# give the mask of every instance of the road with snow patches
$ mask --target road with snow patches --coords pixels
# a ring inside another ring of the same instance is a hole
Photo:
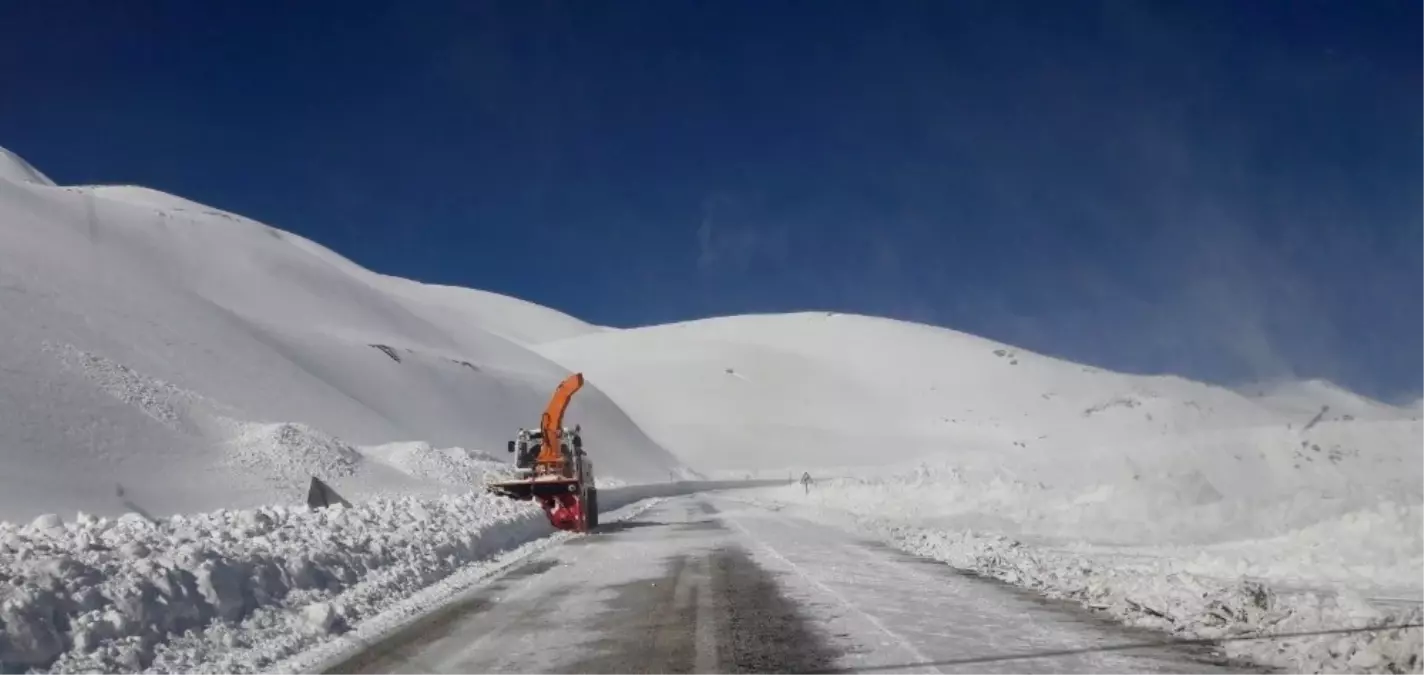
[[[333,672],[410,673],[493,672],[1241,672],[1250,669],[1218,660],[1205,647],[1163,646],[1164,636],[1111,623],[1074,606],[1045,599],[816,524],[757,507],[708,496],[669,499],[631,519],[608,525],[526,559],[475,591],[329,669]]]

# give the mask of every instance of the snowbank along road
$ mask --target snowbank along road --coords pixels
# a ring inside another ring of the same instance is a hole
[[[343,661],[325,664],[327,672],[1224,672],[1242,670],[1197,647],[1162,646],[1161,636],[1110,624],[1074,608],[1041,600],[994,582],[961,574],[944,565],[914,558],[827,527],[708,496],[673,498],[639,515],[530,558],[496,580]]]

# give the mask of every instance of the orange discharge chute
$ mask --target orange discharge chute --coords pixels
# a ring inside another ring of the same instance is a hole
[[[556,389],[541,418],[541,429],[542,435],[540,451],[535,461],[540,464],[556,464],[564,462],[560,449],[562,424],[565,411],[572,397],[585,384],[582,373],[574,373],[561,382]]]
[[[566,455],[563,428],[564,415],[573,395],[582,388],[584,381],[582,374],[576,373],[569,376],[559,384],[540,419],[538,452],[531,466],[521,467],[530,471],[519,478],[486,482],[486,490],[491,493],[523,501],[534,500],[542,507],[551,523],[556,529],[587,532],[598,526],[598,503],[592,465],[583,451],[581,439],[577,429],[573,434]],[[509,452],[518,451],[523,458],[532,450],[532,433],[520,428],[518,439],[509,442]]]

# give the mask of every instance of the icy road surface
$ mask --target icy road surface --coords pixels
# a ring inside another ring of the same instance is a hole
[[[1163,636],[1108,623],[1069,606],[1042,600],[997,583],[961,574],[944,565],[909,556],[836,530],[774,512],[701,495],[669,500],[640,515],[531,557],[487,585],[333,668],[331,672],[820,672],[837,670],[887,672],[1238,672],[1200,647],[1124,646],[1163,642]]]

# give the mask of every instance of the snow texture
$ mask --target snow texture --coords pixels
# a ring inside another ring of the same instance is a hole
[[[218,511],[151,522],[133,513],[114,519],[81,514],[69,523],[49,514],[24,527],[0,522],[0,664],[4,669],[37,668],[63,672],[94,671],[191,670],[215,654],[197,648],[199,643],[219,641],[225,651],[251,646],[257,636],[291,632],[290,643],[265,644],[265,649],[290,649],[308,637],[335,633],[390,601],[433,583],[469,563],[550,530],[540,511],[526,504],[474,494],[423,500],[412,498],[367,501],[348,509],[338,506],[309,512],[304,506],[275,506],[243,511]],[[190,630],[195,637],[168,642]]]
[[[55,186],[54,182],[36,169],[22,158],[3,148],[0,148],[0,180],[38,184],[48,186]]]

